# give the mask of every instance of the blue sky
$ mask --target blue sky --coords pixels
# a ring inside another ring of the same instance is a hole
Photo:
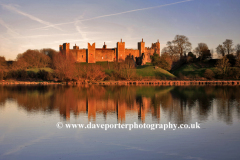
[[[8,59],[14,60],[19,53],[22,53],[28,49],[33,49],[52,48],[58,50],[60,44],[67,42],[70,43],[71,48],[75,43],[81,48],[87,48],[87,42],[91,43],[96,42],[96,47],[101,47],[105,41],[107,46],[112,48],[116,46],[116,42],[122,38],[126,43],[126,48],[137,48],[137,43],[143,38],[147,47],[150,47],[152,42],[160,41],[161,45],[161,49],[165,46],[167,41],[173,40],[174,36],[178,34],[187,36],[192,44],[193,49],[201,42],[207,43],[210,49],[214,49],[226,39],[232,39],[235,45],[240,43],[240,0],[194,0],[190,1],[172,0],[83,0],[50,0],[43,0],[39,1],[29,0],[0,0],[0,56],[4,56]]]

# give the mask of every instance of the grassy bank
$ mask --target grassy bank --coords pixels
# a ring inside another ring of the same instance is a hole
[[[226,76],[221,73],[215,66],[214,63],[206,62],[198,62],[185,64],[174,70],[170,72],[161,68],[153,66],[154,65],[149,64],[141,66],[137,66],[135,69],[130,67],[124,68],[121,63],[119,64],[112,62],[98,62],[93,64],[83,63],[77,63],[76,65],[78,69],[76,74],[74,72],[73,80],[75,81],[79,80],[102,81],[102,80],[107,81],[122,81],[129,80],[138,81],[145,80],[143,81],[160,80],[171,80],[175,79],[184,80],[211,80],[215,79],[236,80],[240,79],[240,69],[237,67],[229,67]],[[59,74],[55,73],[53,69],[49,68],[29,68],[31,69],[11,71],[4,73],[5,77],[7,77],[3,79],[8,80],[33,81],[59,81],[63,80],[59,78]],[[100,72],[103,78],[91,78],[97,75],[99,75]],[[212,72],[213,76],[209,78],[208,76],[209,70]],[[64,79],[68,81],[72,79]]]
[[[151,63],[147,63],[146,65],[141,66],[137,66],[137,68],[135,69],[130,69],[136,71],[137,76],[141,76],[143,78],[168,78],[166,79],[171,78],[169,79],[175,78],[175,75],[174,75],[166,70],[156,67],[152,66]],[[102,67],[107,75],[113,74],[111,73],[115,71],[116,71],[114,62],[98,62],[94,64],[82,63],[78,63],[77,65],[78,67],[90,65],[98,65]]]
[[[146,77],[160,77],[173,78],[176,76],[171,73],[163,69],[157,67],[155,68],[154,66],[150,65],[142,65],[144,66],[139,66],[136,68],[136,72],[139,76]]]
[[[206,69],[209,69],[213,71],[214,73],[216,70],[216,66],[215,68],[214,64],[205,62],[206,63],[200,62],[196,62],[198,63],[194,63],[186,64],[177,69],[173,71],[170,72],[176,76],[179,76],[180,74],[184,76],[191,77],[204,77],[204,72],[205,74]]]
[[[26,69],[27,72],[30,72],[31,71],[36,73],[41,70],[44,70],[48,72],[53,73],[53,69],[51,68],[29,68],[31,69]]]

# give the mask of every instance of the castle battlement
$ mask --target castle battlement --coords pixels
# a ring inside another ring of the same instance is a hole
[[[116,43],[116,48],[107,48],[107,46],[104,41],[104,44],[102,48],[95,48],[95,43],[92,44],[88,43],[88,48],[86,49],[82,48],[81,50],[78,45],[73,46],[73,49],[70,49],[70,44],[68,43],[63,43],[63,45],[59,45],[59,51],[67,56],[68,54],[72,54],[76,60],[76,62],[82,62],[93,63],[106,61],[110,62],[119,61],[117,62],[125,61],[126,57],[129,56],[134,57],[135,59],[143,57],[142,58],[142,64],[144,64],[147,62],[151,62],[151,60],[150,56],[154,54],[155,53],[160,54],[160,44],[158,40],[156,43],[152,43],[151,47],[145,47],[145,43],[144,41],[138,42],[138,49],[129,49],[125,48],[125,41],[124,43],[121,38],[121,41]]]

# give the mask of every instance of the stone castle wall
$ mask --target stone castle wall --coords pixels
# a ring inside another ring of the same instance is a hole
[[[137,49],[125,49],[125,54],[126,56],[133,55],[135,57],[139,57],[139,50]]]
[[[88,62],[86,61],[87,55],[86,54],[87,50],[85,49],[72,49],[74,50],[70,50],[69,54],[70,52],[75,58],[77,62]]]
[[[114,62],[112,61],[116,60],[116,50],[114,49],[96,49],[95,52],[95,58],[96,62],[101,62],[105,61]]]
[[[63,43],[65,44],[59,46],[59,51],[67,56],[71,53],[75,58],[77,63],[78,62],[83,62],[92,63],[108,61],[109,62],[119,61],[120,62],[125,61],[126,57],[129,56],[133,56],[134,58],[138,58],[142,56],[143,54],[142,61],[144,65],[147,62],[151,62],[151,60],[150,56],[154,54],[155,53],[160,54],[160,44],[158,40],[156,43],[152,43],[152,44],[151,48],[147,47],[145,47],[145,41],[144,43],[142,38],[142,42],[138,42],[138,49],[126,49],[125,46],[125,42],[117,42],[117,47],[115,48],[107,48],[107,45],[104,44],[102,48],[95,48],[95,43],[92,44],[88,43],[88,48],[86,49],[79,49],[79,46],[73,46],[73,49],[70,49],[70,44],[68,43]]]

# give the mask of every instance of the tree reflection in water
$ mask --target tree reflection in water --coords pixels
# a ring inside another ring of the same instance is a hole
[[[189,123],[195,115],[199,121],[206,121],[215,111],[218,119],[228,124],[232,124],[233,115],[236,114],[240,119],[240,109],[239,105],[240,99],[240,92],[239,87],[221,86],[204,86],[171,87],[135,86],[110,86],[106,87],[102,86],[77,87],[61,86],[0,86],[0,110],[7,101],[15,101],[18,105],[18,107],[23,109],[30,113],[42,112],[50,114],[57,110],[64,119],[69,120],[71,112],[75,119],[82,113],[86,114],[88,118],[88,121],[96,121],[96,117],[100,115],[107,119],[110,114],[115,114],[118,122],[123,123],[126,121],[126,115],[131,114],[138,115],[138,119],[144,124],[146,117],[150,117],[154,121],[160,122],[162,114],[164,116],[165,120],[180,124],[183,123]]]

